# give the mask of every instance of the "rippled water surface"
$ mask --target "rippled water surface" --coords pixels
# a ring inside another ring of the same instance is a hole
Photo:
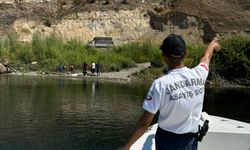
[[[0,149],[3,150],[100,150],[114,150],[125,143],[142,112],[141,106],[143,98],[147,92],[149,85],[141,85],[118,83],[113,83],[97,81],[73,80],[48,78],[20,77],[0,76]],[[250,106],[250,94],[249,89],[207,89],[204,109],[210,114],[233,118],[238,120],[250,122],[250,114],[249,110]]]

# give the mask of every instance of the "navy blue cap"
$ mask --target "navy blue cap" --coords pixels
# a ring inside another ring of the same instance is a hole
[[[164,54],[168,55],[166,56],[177,57],[181,57],[185,55],[186,53],[186,46],[185,42],[182,38],[181,36],[173,34],[171,34],[165,38],[160,48]]]

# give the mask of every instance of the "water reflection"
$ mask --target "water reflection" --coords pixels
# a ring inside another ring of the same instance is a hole
[[[82,80],[82,87],[83,93],[85,93],[87,89],[87,82],[84,78],[84,80]]]
[[[91,81],[91,95],[92,99],[94,99],[95,93],[95,81]]]
[[[143,98],[147,92],[148,86],[128,84],[110,83],[101,82],[96,80],[91,81],[85,80],[80,80],[76,81],[63,79],[51,79],[20,77],[8,77],[0,76],[0,150],[23,150],[30,149],[41,150],[45,149],[62,150],[84,149],[99,150],[114,150],[125,143],[142,112],[142,104]],[[241,120],[249,120],[250,115],[248,110],[250,106],[249,98],[250,94],[249,90],[221,90],[207,89],[204,109],[210,114],[219,115]]]
[[[152,147],[153,143],[153,139],[155,136],[156,135],[152,134],[148,136],[144,144],[143,145],[143,146],[142,150],[148,150],[149,147]]]
[[[65,79],[60,78],[58,79],[59,85],[62,89],[63,88],[65,87]]]
[[[215,88],[211,89],[211,88],[206,90],[205,98],[204,103],[204,110],[210,114],[225,117],[232,118],[237,120],[250,122],[250,113],[249,109],[250,105],[250,101],[249,96],[250,98],[250,93],[249,89],[239,89],[233,88],[223,89]]]

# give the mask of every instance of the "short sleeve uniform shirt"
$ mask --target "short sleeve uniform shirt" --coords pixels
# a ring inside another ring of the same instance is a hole
[[[155,115],[159,110],[159,116],[158,121],[159,127],[163,129],[174,133],[181,134],[190,132],[197,133],[198,131],[198,126],[201,115],[203,103],[204,94],[205,90],[204,87],[206,79],[208,75],[208,66],[202,63],[197,66],[191,69],[185,67],[171,70],[165,75],[155,80],[151,86],[145,99],[143,104],[143,108],[149,112]]]

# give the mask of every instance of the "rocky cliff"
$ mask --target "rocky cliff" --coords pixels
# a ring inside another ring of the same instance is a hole
[[[112,1],[104,0],[74,0],[70,1],[58,0],[0,0],[0,34],[5,35],[10,32],[14,31],[18,33],[21,41],[30,41],[34,33],[38,33],[44,35],[56,34],[66,39],[76,38],[86,43],[96,36],[112,36],[115,42],[125,42],[133,40],[148,40],[158,42],[162,40],[168,33],[175,33],[183,35],[185,39],[191,42],[204,42],[208,41],[215,36],[237,33],[244,33],[249,34],[250,30],[250,4],[249,0],[222,0],[218,1],[214,0],[150,0],[116,0]]]

